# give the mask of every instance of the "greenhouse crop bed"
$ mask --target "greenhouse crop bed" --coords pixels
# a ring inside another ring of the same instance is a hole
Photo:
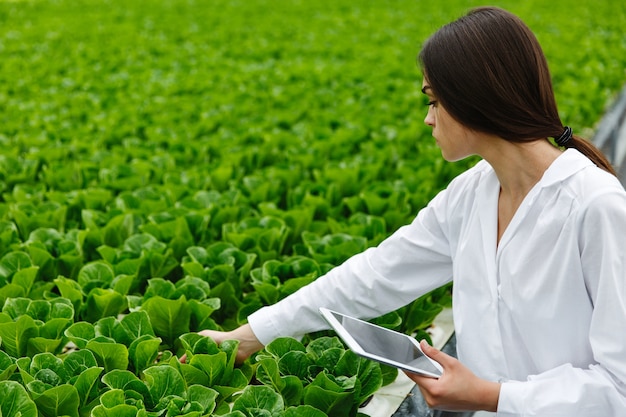
[[[0,414],[8,417],[10,404],[20,404],[22,415],[120,415],[119,404],[131,416],[165,413],[172,417],[193,411],[222,417],[232,409],[238,417],[261,397],[275,416],[346,416],[372,396],[362,411],[373,417],[415,415],[419,394],[408,380],[383,370],[365,384],[328,392],[323,387],[337,388],[334,361],[310,366],[322,376],[303,374],[297,365],[284,375],[274,372],[282,356],[299,355],[317,361],[326,347],[345,356],[344,365],[357,361],[336,339],[313,336],[306,347],[296,341],[280,341],[258,361],[235,367],[234,343],[216,346],[196,333],[204,328],[232,329],[244,323],[251,312],[282,299],[356,253],[376,245],[415,216],[451,179],[474,164],[476,159],[445,163],[424,119],[426,100],[420,92],[422,75],[414,60],[422,41],[437,28],[483,2],[459,0],[436,2],[348,0],[269,2],[265,0],[193,0],[166,2],[155,0],[0,1],[0,201],[0,399]],[[563,121],[587,137],[624,82],[623,30],[626,12],[609,0],[501,1],[496,3],[520,15],[538,35],[548,58]],[[409,334],[426,329],[440,309],[452,304],[447,287],[381,318],[383,324]],[[452,326],[440,336],[442,314],[430,330],[437,346],[453,351]],[[349,411],[323,407],[330,395],[354,397]],[[186,353],[190,362],[181,365],[175,357]]]

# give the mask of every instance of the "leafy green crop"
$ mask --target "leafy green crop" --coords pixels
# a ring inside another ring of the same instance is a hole
[[[73,323],[74,311],[70,301],[59,297],[51,301],[41,300],[33,300],[26,298],[10,298],[5,301],[0,317],[0,339],[6,352],[16,358],[24,356],[32,356],[38,353],[45,352],[59,353],[65,345],[64,331]]]
[[[269,2],[262,0],[193,0],[169,2],[149,0],[0,1],[0,396],[1,415],[124,416],[324,417],[357,415],[361,403],[394,378],[397,371],[357,358],[326,331],[308,335],[302,341],[280,339],[243,364],[234,364],[236,342],[219,345],[195,332],[204,329],[230,330],[244,323],[251,312],[286,297],[356,253],[377,244],[410,219],[451,179],[477,160],[445,164],[423,121],[421,75],[414,61],[421,42],[438,27],[463,13],[477,1],[421,2],[410,1],[322,0],[311,2]],[[578,132],[590,134],[605,108],[624,82],[626,10],[610,1],[499,1],[495,2],[520,15],[538,35],[549,60],[562,118]],[[452,298],[448,285],[374,321],[387,327],[427,338],[424,330]],[[186,353],[186,364],[176,358]]]
[[[361,358],[345,348],[338,338],[320,337],[305,346],[296,340],[288,338],[280,338],[266,346],[265,351],[257,355],[258,366],[255,377],[264,384],[273,387],[289,405],[310,405],[330,415],[355,415],[360,405],[383,385],[383,372],[380,364]]]

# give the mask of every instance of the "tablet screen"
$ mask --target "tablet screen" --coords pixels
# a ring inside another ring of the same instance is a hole
[[[326,309],[319,309],[337,333],[355,353],[410,371],[436,377],[441,375],[440,367],[436,366],[431,359],[425,356],[422,352],[417,341],[410,336]]]

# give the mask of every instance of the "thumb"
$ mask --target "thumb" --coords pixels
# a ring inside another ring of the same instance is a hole
[[[429,343],[425,340],[420,341],[420,346],[425,355],[439,363],[443,366],[447,365],[449,363],[449,359],[453,358],[436,348],[428,344]]]

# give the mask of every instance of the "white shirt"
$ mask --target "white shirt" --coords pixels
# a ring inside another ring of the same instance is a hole
[[[459,359],[481,378],[502,382],[497,416],[606,417],[626,415],[626,193],[617,179],[594,165],[576,150],[569,149],[557,158],[525,198],[497,245],[497,208],[500,185],[492,167],[484,161],[457,177],[420,212],[412,223],[401,228],[377,247],[368,249],[277,304],[261,309],[248,318],[256,337],[265,345],[278,336],[299,336],[328,327],[318,313],[318,307],[323,306],[364,318],[371,318],[404,306],[418,297],[454,279],[453,309]]]

